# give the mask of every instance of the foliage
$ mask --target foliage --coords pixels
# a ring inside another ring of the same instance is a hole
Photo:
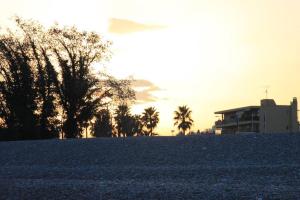
[[[91,32],[80,31],[74,27],[69,28],[67,27],[61,28],[57,25],[47,30],[37,22],[24,20],[17,18],[15,19],[18,29],[14,32],[10,30],[0,36],[0,117],[2,125],[11,132],[19,134],[18,139],[31,139],[57,137],[60,130],[60,124],[59,117],[63,124],[62,129],[67,138],[81,137],[82,131],[103,107],[105,105],[119,101],[125,102],[134,99],[134,93],[130,85],[130,80],[118,80],[110,76],[96,73],[92,68],[93,64],[109,59],[110,55],[109,50],[110,46],[110,42],[103,40],[98,34]]]
[[[56,118],[55,97],[56,93],[55,88],[56,73],[53,66],[50,62],[47,53],[49,48],[36,38],[42,39],[43,36],[41,27],[37,26],[32,22],[25,23],[20,19],[16,17],[16,23],[19,28],[20,36],[16,33],[11,32],[1,35],[0,42],[0,77],[1,82],[0,86],[1,106],[1,117],[8,130],[13,134],[18,133],[20,139],[32,139],[58,137],[58,128],[56,124]]]
[[[153,131],[157,126],[159,122],[159,114],[154,107],[149,107],[144,110],[141,120],[142,120],[142,123],[146,129],[145,133],[144,131],[145,136],[154,136],[156,135]]]
[[[66,134],[66,137],[81,137],[82,130],[85,124],[93,118],[97,112],[97,108],[103,106],[103,100],[109,98],[130,98],[135,94],[132,94],[132,90],[127,87],[128,83],[126,82],[118,81],[109,76],[104,80],[100,80],[99,76],[94,72],[91,67],[93,63],[108,59],[109,53],[110,42],[106,42],[97,34],[93,32],[81,32],[74,27],[68,28],[60,28],[57,26],[50,29],[49,34],[52,38],[52,47],[60,68],[62,79],[59,86],[60,97],[66,118],[63,129]],[[126,91],[121,94],[121,91]]]
[[[143,130],[142,117],[139,115],[134,115],[132,116],[133,126],[133,134],[137,136],[142,136],[144,135]]]
[[[174,112],[175,116],[174,118],[175,122],[174,125],[177,125],[177,127],[180,131],[181,129],[184,136],[186,131],[186,130],[190,129],[193,124],[193,119],[192,121],[191,115],[192,111],[186,106],[179,106],[177,111]]]
[[[111,115],[108,109],[102,109],[96,116],[96,120],[92,131],[92,135],[95,137],[112,137],[113,135],[113,126],[112,122]]]
[[[124,136],[122,137],[141,136],[142,134],[142,127],[141,116],[137,115],[131,115],[129,106],[126,104],[122,104],[120,105],[119,105],[115,112],[115,120],[117,132],[117,136],[119,137]]]
[[[69,28],[62,28],[54,27],[49,32],[51,37],[52,47],[59,64],[61,72],[61,81],[59,85],[60,98],[66,119],[63,126],[63,129],[67,138],[81,137],[82,130],[87,122],[92,119],[95,114],[96,109],[100,106],[101,96],[95,96],[99,86],[99,81],[95,75],[91,70],[91,64],[102,59],[102,55],[107,51],[108,46],[101,41],[99,36],[93,33],[80,32],[75,27]]]
[[[116,124],[117,133],[118,135],[116,136],[121,137],[121,136],[126,137],[128,134],[129,130],[128,126],[129,126],[131,114],[130,116],[130,110],[127,104],[122,104],[118,106],[115,112],[115,119],[114,117]]]

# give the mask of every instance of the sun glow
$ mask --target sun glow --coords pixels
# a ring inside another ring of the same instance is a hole
[[[196,122],[194,128],[199,129],[204,126],[200,122],[207,120],[202,113],[214,112],[213,104],[207,107],[203,106],[208,94],[217,89],[224,90],[229,84],[234,85],[236,79],[230,79],[226,78],[233,74],[237,77],[241,76],[244,72],[244,67],[248,65],[251,58],[251,48],[239,44],[238,32],[227,26],[208,17],[194,25],[194,23],[145,32],[140,32],[123,36],[116,35],[113,39],[115,46],[115,52],[110,66],[112,71],[120,77],[131,75],[137,78],[149,80],[160,86],[163,90],[154,95],[160,100],[157,102],[134,106],[136,114],[146,106],[156,106],[161,114],[162,121],[160,128],[169,134],[173,126],[173,113],[177,106],[184,104],[191,105],[194,117]],[[212,114],[208,120],[214,120]],[[220,84],[226,80],[226,84]],[[126,67],[123,68],[124,63],[126,63]],[[204,125],[209,127],[209,123]]]

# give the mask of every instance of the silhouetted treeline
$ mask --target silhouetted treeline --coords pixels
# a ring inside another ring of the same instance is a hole
[[[115,111],[113,116],[107,108],[98,113],[97,117],[92,129],[92,135],[96,137],[121,137],[144,136],[153,136],[158,135],[154,131],[158,124],[159,120],[159,114],[154,107],[150,107],[145,109],[142,115],[132,115],[130,111],[130,107],[126,104],[119,104]]]
[[[104,41],[97,33],[80,31],[74,27],[67,27],[61,28],[57,25],[47,29],[35,22],[15,18],[17,31],[8,31],[0,36],[0,140],[33,139],[58,138],[61,131],[66,138],[76,138],[81,137],[84,130],[90,126],[91,120],[97,117],[98,128],[108,136],[113,135],[109,130],[110,126],[103,110],[103,106],[119,100],[126,101],[134,98],[134,93],[130,86],[130,82],[125,80],[117,80],[110,76],[96,73],[91,66],[95,63],[108,59],[110,42]],[[103,122],[108,123],[105,127],[100,126]],[[95,124],[95,134],[99,132]]]

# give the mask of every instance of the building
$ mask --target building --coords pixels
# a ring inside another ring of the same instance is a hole
[[[294,98],[290,105],[277,105],[273,99],[265,99],[261,100],[260,106],[249,106],[237,108],[215,112],[215,114],[221,115],[221,118],[217,121],[215,123],[216,130],[220,132],[221,130],[221,134],[232,133],[254,132],[261,133],[279,133],[288,132],[290,133],[299,132],[299,124],[297,114],[297,100],[298,99]]]

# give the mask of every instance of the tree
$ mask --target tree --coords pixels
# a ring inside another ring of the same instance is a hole
[[[59,133],[59,121],[57,117],[58,113],[58,109],[57,108],[59,105],[57,101],[58,99],[58,74],[55,69],[54,65],[51,61],[51,46],[49,46],[47,33],[41,25],[35,22],[31,21],[25,21],[17,17],[15,20],[18,26],[23,32],[25,40],[28,44],[30,48],[29,54],[31,54],[31,65],[33,66],[33,70],[35,70],[35,85],[37,92],[38,96],[36,101],[38,106],[38,113],[40,113],[38,117],[39,126],[39,130],[41,138],[47,138],[58,137]]]
[[[69,28],[59,28],[57,25],[46,31],[38,22],[26,21],[16,17],[16,23],[19,28],[14,34],[13,31],[0,35],[0,118],[3,123],[4,128],[13,133],[18,133],[20,139],[29,139],[57,137],[59,132],[58,111],[62,112],[63,130],[67,138],[81,137],[82,132],[103,106],[113,101],[133,99],[135,95],[130,86],[130,81],[126,80],[117,80],[110,76],[106,76],[98,74],[91,68],[93,64],[109,58],[109,50],[110,42],[105,41],[97,34],[92,32],[78,31],[75,27]]]
[[[124,137],[138,136],[142,135],[142,129],[143,127],[141,121],[141,116],[139,115],[131,115],[130,110],[130,109],[127,104],[123,104],[119,105],[115,112],[115,117],[114,117],[116,125],[117,132],[117,136],[119,137],[123,136]]]
[[[95,137],[112,137],[113,135],[113,126],[112,122],[111,115],[108,109],[102,109],[96,116],[96,120],[92,131],[92,135]]]
[[[15,21],[18,29],[14,32],[10,30],[8,32],[1,35],[0,44],[0,75],[1,117],[7,130],[12,134],[17,134],[16,139],[38,139],[58,137],[59,130],[57,121],[57,104],[56,100],[57,94],[56,90],[57,74],[49,58],[50,48],[47,44],[45,32],[39,24],[31,21],[25,21],[17,17]]]
[[[143,134],[143,125],[141,120],[143,120],[140,118],[143,118],[139,115],[134,115],[132,116],[133,126],[133,134],[137,136],[143,136],[144,132]]]
[[[127,104],[122,104],[118,106],[115,112],[115,117],[114,117],[116,124],[116,126],[118,137],[122,137],[120,136],[126,137],[128,133],[128,128],[130,121],[131,114],[130,113],[130,109]]]
[[[93,63],[98,62],[106,58],[109,46],[109,42],[103,42],[100,37],[100,36],[92,32],[81,32],[74,27],[70,28],[60,28],[57,26],[50,29],[49,32],[51,39],[52,48],[59,65],[61,72],[61,81],[59,85],[59,91],[60,99],[66,118],[63,125],[63,129],[67,138],[83,137],[81,134],[85,124],[95,116],[98,107],[100,106],[103,95],[110,95],[107,93],[101,95],[97,95],[100,90],[100,82],[95,73],[92,72],[91,66]]]
[[[33,139],[38,137],[36,129],[38,121],[36,114],[37,105],[35,101],[37,97],[37,92],[34,85],[34,74],[33,69],[30,65],[29,48],[27,41],[19,39],[12,33],[1,36],[0,43],[0,59],[1,81],[0,86],[1,100],[1,113],[7,127],[14,133],[18,133],[22,139]]]
[[[113,100],[121,98],[125,100],[133,98],[135,94],[129,86],[129,82],[125,80],[116,80],[110,76],[106,76],[101,80],[100,74],[96,74],[92,69],[92,64],[96,62],[100,62],[109,58],[109,48],[111,43],[107,41],[103,41],[99,35],[93,32],[80,32],[75,27],[67,28],[60,28],[56,26],[51,29],[49,33],[52,37],[52,46],[61,71],[62,78],[60,84],[60,97],[66,117],[64,124],[63,129],[67,137],[81,137],[81,133],[84,125],[94,117],[98,109],[105,104],[103,100],[111,99]]]
[[[150,107],[145,109],[142,115],[142,122],[146,129],[145,134],[147,136],[154,136],[156,135],[153,131],[157,126],[159,122],[159,114],[154,107]]]
[[[179,106],[177,111],[173,112],[175,113],[174,121],[175,120],[174,126],[178,125],[177,126],[177,128],[183,132],[183,135],[185,135],[186,130],[190,129],[193,124],[193,119],[192,121],[191,115],[192,111],[186,106]]]
[[[43,40],[44,34],[42,27],[31,21],[25,22],[19,18],[14,18],[18,28],[16,32],[10,30],[6,33],[1,35],[0,44],[0,78],[1,112],[2,116],[0,116],[4,122],[8,131],[12,134],[18,134],[17,139],[39,139],[57,137],[59,132],[56,120],[56,112],[55,99],[56,91],[54,82],[57,77],[57,75],[47,53],[49,49]]]

